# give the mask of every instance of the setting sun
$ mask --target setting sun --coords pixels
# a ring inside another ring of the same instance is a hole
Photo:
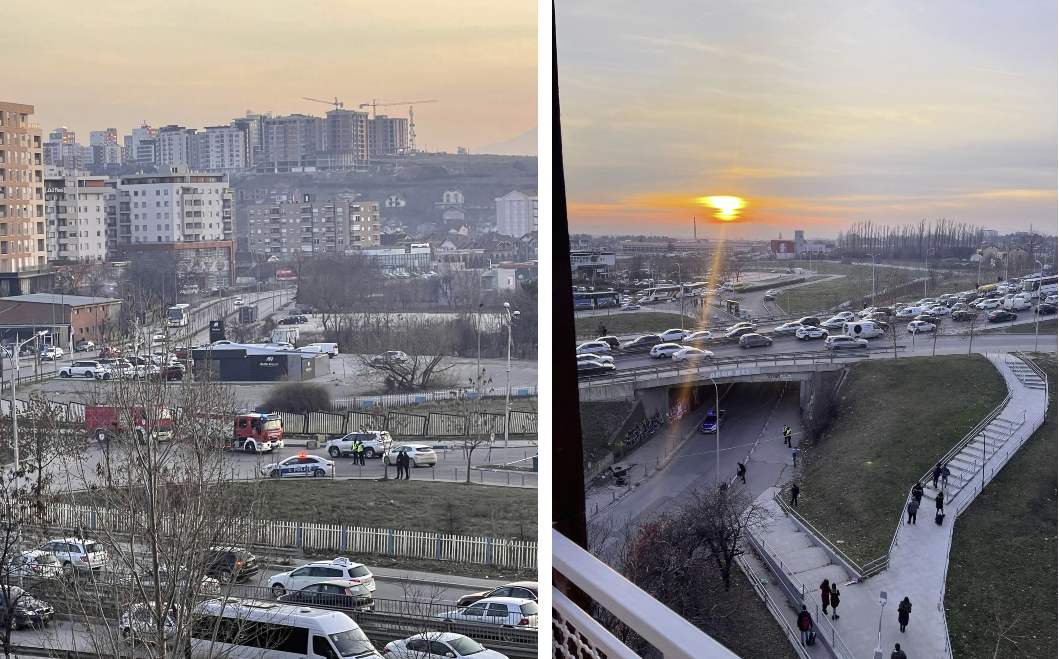
[[[739,210],[745,207],[745,202],[742,198],[729,196],[713,196],[700,199],[704,204],[718,210],[714,217],[721,220],[733,220],[738,218]]]

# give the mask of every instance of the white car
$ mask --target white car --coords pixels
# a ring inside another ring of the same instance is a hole
[[[1055,304],[1059,303],[1059,295],[1050,295],[1045,298],[1045,304]]]
[[[113,379],[132,379],[137,377],[137,369],[129,362],[125,360],[118,360],[111,362],[104,362],[102,365],[108,372]]]
[[[765,292],[764,296],[775,296],[779,295],[779,291],[775,289],[770,289]]]
[[[687,361],[698,361],[708,359],[713,359],[714,355],[713,352],[692,347],[683,347],[672,354],[672,359],[674,362]]]
[[[388,431],[378,431],[366,430],[347,434],[340,438],[331,440],[326,443],[325,448],[333,459],[353,453],[353,446],[358,439],[364,446],[364,455],[366,459],[372,459],[376,457],[380,457],[388,451],[392,444],[392,437]]]
[[[266,477],[273,478],[308,477],[320,477],[334,475],[334,463],[321,457],[300,453],[279,462],[266,465],[261,468],[261,474]]]
[[[682,341],[690,332],[686,330],[678,329],[668,329],[660,334],[662,340],[667,342]]]
[[[351,581],[355,584],[365,586],[370,593],[376,591],[376,584],[372,573],[367,567],[360,563],[353,562],[344,557],[339,557],[329,561],[319,561],[307,564],[293,570],[276,574],[270,578],[268,584],[274,596],[279,597],[288,592],[295,592],[315,583],[338,579]]]
[[[96,361],[75,361],[69,366],[64,367],[60,369],[59,374],[61,378],[81,377],[86,378],[92,378],[100,380],[105,379],[110,379],[110,373],[103,365]]]
[[[61,576],[62,568],[54,554],[49,551],[39,549],[23,551],[19,556],[13,557],[4,565],[0,567],[0,577],[4,578],[18,576],[37,578],[53,578]]]
[[[835,318],[840,318],[846,322],[851,321],[855,318],[855,314],[850,311],[842,311],[844,312],[839,312],[832,317]]]
[[[437,618],[448,621],[456,620],[481,622],[504,626],[531,629],[537,629],[538,607],[537,602],[527,599],[504,597],[493,597],[480,600],[462,609],[436,614]]]
[[[641,309],[641,305],[634,303],[629,303],[622,305],[621,310],[637,310]]]
[[[935,305],[929,309],[928,314],[935,316],[947,316],[951,314],[952,310],[951,308],[945,305]]]
[[[393,656],[399,659],[465,659],[473,655],[474,659],[507,659],[507,656],[495,650],[487,649],[469,637],[450,632],[432,632],[425,634],[418,634],[408,638],[389,642],[383,650],[384,656]]]
[[[54,361],[63,357],[65,353],[63,349],[60,347],[49,345],[41,347],[40,358],[43,361]]]
[[[63,538],[46,542],[38,546],[39,550],[53,554],[64,572],[69,573],[76,569],[87,570],[99,570],[108,564],[108,555],[103,546],[95,541],[78,538]]]
[[[825,347],[830,350],[847,349],[865,349],[869,348],[867,340],[846,335],[838,335],[825,338]]]
[[[603,341],[590,341],[581,344],[577,347],[576,354],[581,355],[579,354],[601,353],[610,352],[611,349],[609,344]]]
[[[911,321],[907,327],[909,332],[913,333],[930,332],[935,331],[937,325],[923,321]]]
[[[650,351],[651,358],[665,358],[670,357],[675,353],[683,349],[683,346],[675,343],[661,343],[652,347]]]
[[[822,322],[819,326],[828,329],[840,329],[844,324],[848,320],[840,316],[834,316]]]
[[[821,338],[826,339],[829,335],[829,331],[820,327],[810,326],[798,328],[795,335],[798,339],[807,340]]]
[[[424,444],[402,444],[402,445],[394,447],[384,456],[384,463],[387,465],[396,465],[398,455],[403,450],[409,458],[409,467],[432,467],[437,464],[438,459],[436,453],[431,446]]]
[[[120,631],[122,639],[127,643],[131,643],[135,640],[141,643],[152,643],[157,637],[156,617],[154,613],[154,608],[143,603],[135,603],[123,613],[121,621]],[[177,628],[173,615],[171,613],[166,616],[164,623],[164,635],[167,641],[175,635]]]
[[[787,322],[776,328],[773,332],[780,334],[796,334],[798,330],[802,329],[804,326],[799,322]]]
[[[713,339],[713,336],[711,332],[707,330],[699,330],[688,333],[688,335],[683,338],[682,342],[686,344],[692,344]]]
[[[594,361],[612,364],[614,363],[614,358],[609,356],[592,354],[590,353],[577,355],[577,362]]]
[[[873,306],[872,307],[868,307],[857,313],[858,317],[865,318],[874,313],[879,309]]]
[[[976,308],[983,310],[987,310],[1000,308],[1004,305],[1002,299],[998,298],[988,298],[982,300],[975,305]]]

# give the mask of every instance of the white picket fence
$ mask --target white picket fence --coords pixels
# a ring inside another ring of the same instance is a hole
[[[333,409],[339,410],[348,409],[358,409],[376,407],[400,407],[422,403],[475,398],[477,394],[476,389],[451,389],[428,392],[340,398],[333,400]],[[538,395],[538,386],[525,387],[511,386],[510,391],[510,397],[533,397]],[[482,391],[482,398],[502,398],[506,396],[506,387],[489,387]]]
[[[387,529],[370,528],[318,523],[291,522],[272,520],[232,520],[236,528],[245,527],[250,544],[281,548],[299,548],[308,552],[319,551],[359,553],[491,565],[514,568],[537,568],[537,542]],[[138,526],[128,511],[56,503],[47,510],[48,522],[52,525],[86,532],[105,529],[112,533],[129,533]],[[162,525],[166,532],[173,532],[173,520],[163,518]]]

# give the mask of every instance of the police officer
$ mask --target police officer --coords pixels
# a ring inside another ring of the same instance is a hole
[[[782,430],[784,438],[785,444],[788,446],[792,446],[791,442],[792,432],[790,427],[785,424]]]
[[[358,439],[355,444],[356,454],[356,463],[362,466],[365,464],[364,459],[364,449],[363,442]]]

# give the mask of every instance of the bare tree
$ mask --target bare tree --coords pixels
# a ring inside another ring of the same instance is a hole
[[[969,311],[970,315],[967,324],[966,336],[968,341],[968,355],[972,354],[973,340],[976,335],[981,332],[984,325],[983,315],[975,311]]]
[[[453,340],[448,324],[415,317],[399,319],[400,324],[394,327],[392,333],[387,322],[386,333],[390,338],[389,346],[403,349],[404,357],[382,355],[361,357],[362,364],[385,375],[390,388],[402,391],[411,391],[428,387],[439,376],[452,368],[452,364],[445,364],[444,360],[452,351]]]

